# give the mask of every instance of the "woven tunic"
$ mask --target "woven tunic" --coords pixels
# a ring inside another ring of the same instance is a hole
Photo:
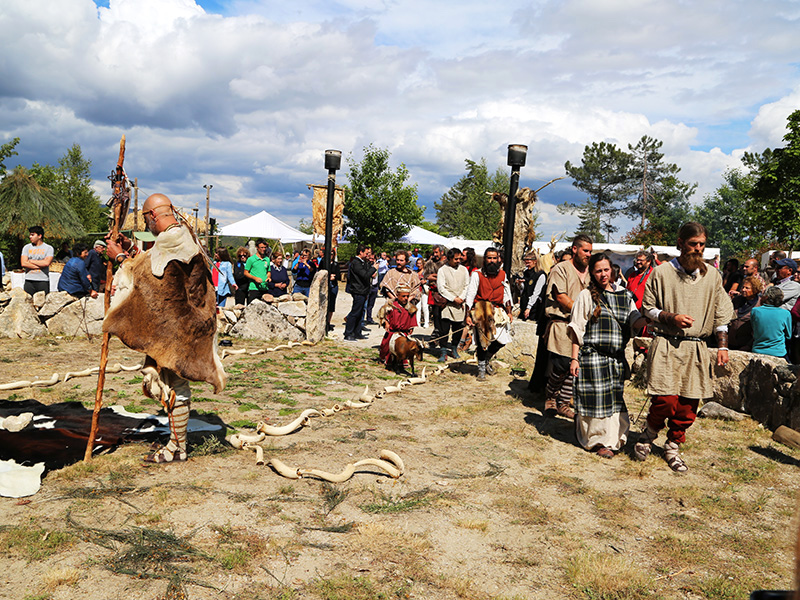
[[[587,288],[589,280],[589,273],[585,273],[585,283],[581,279],[571,260],[556,264],[551,270],[546,283],[546,297],[545,312],[550,320],[546,334],[548,351],[568,358],[571,354],[571,342],[567,330],[570,315],[569,311],[564,311],[554,298],[560,294],[568,295],[574,302],[581,291]]]
[[[580,368],[574,387],[575,409],[582,417],[603,418],[628,411],[623,398],[624,384],[624,349],[630,334],[630,323],[641,317],[635,309],[635,299],[628,290],[620,289],[615,291],[604,291],[600,315],[597,321],[593,323],[589,319],[596,306],[592,300],[589,290],[582,291],[574,307],[570,327],[580,339],[582,322],[587,323],[579,357]]]
[[[699,273],[689,274],[681,269],[676,259],[657,266],[647,282],[643,302],[643,313],[649,317],[654,309],[680,314],[686,314],[696,319],[690,328],[684,329],[655,322],[656,336],[648,352],[648,381],[647,394],[652,395],[676,395],[692,399],[708,398],[713,396],[712,363],[705,342],[682,339],[688,337],[704,338],[713,334],[718,328],[725,327],[735,316],[730,298],[724,290],[719,272],[710,267],[704,276]]]

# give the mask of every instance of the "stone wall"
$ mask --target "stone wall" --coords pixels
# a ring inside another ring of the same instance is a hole
[[[71,337],[97,336],[102,334],[102,323],[104,315],[104,295],[100,294],[97,298],[86,298],[78,299],[65,292],[56,291],[46,295],[41,291],[32,297],[20,288],[15,288],[7,292],[0,292],[0,338],[33,338],[50,334]],[[269,298],[270,302],[257,301],[246,307],[240,306],[221,310],[218,314],[218,333],[235,336],[267,340],[301,341],[306,339],[305,328],[307,308],[305,295],[295,294],[279,301]]]

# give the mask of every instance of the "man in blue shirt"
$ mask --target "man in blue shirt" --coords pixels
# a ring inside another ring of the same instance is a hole
[[[92,287],[92,283],[86,268],[85,259],[87,258],[89,250],[85,243],[77,243],[73,249],[74,257],[70,259],[65,265],[61,274],[57,287],[58,291],[64,291],[77,298],[80,298],[89,295],[93,298],[97,298],[98,294]]]
[[[100,240],[95,240],[93,249],[89,250],[85,263],[87,270],[91,279],[92,287],[95,291],[101,291],[101,285],[103,284],[107,271],[107,267],[106,262],[103,256],[106,245],[104,241]]]

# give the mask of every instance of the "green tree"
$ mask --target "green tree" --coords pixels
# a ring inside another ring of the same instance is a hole
[[[660,180],[657,192],[650,196],[648,213],[643,227],[639,225],[621,239],[625,243],[647,246],[652,245],[673,245],[676,241],[676,234],[682,224],[695,218],[694,212],[688,200],[697,188],[696,184],[688,184],[673,176],[667,176]]]
[[[750,209],[752,188],[755,182],[755,176],[739,169],[730,169],[723,174],[724,183],[713,193],[705,197],[704,201],[696,210],[696,220],[704,224],[709,232],[708,246],[720,246],[721,258],[737,257],[748,258],[766,242],[755,224]]]
[[[79,218],[70,205],[58,194],[42,186],[22,167],[17,167],[0,182],[0,232],[19,238],[27,238],[29,226],[41,225],[49,238],[65,239],[83,237],[85,233]]]
[[[588,195],[587,200],[581,203],[565,203],[559,206],[558,210],[563,213],[579,213],[580,223],[577,232],[589,235],[596,241],[606,241],[606,237],[618,229],[611,222],[622,210],[621,205],[630,194],[631,165],[634,157],[613,145],[602,141],[585,147],[580,167],[566,161],[565,166],[566,173],[573,178],[573,185]]]
[[[628,144],[628,149],[632,157],[629,176],[630,195],[627,200],[623,212],[632,219],[640,219],[640,228],[645,229],[650,210],[659,211],[658,205],[664,206],[665,200],[676,193],[680,194],[677,176],[681,169],[675,164],[663,162],[664,154],[660,152],[663,142],[644,135],[635,146]]]
[[[800,110],[796,110],[788,118],[788,131],[784,137],[785,147],[776,149],[761,156],[760,160],[751,156],[751,164],[757,168],[757,177],[751,193],[752,199],[750,211],[755,223],[768,237],[790,249],[796,249],[800,240]]]
[[[387,149],[377,148],[371,144],[364,148],[364,157],[359,163],[351,155],[347,160],[349,170],[345,198],[344,216],[346,217],[345,232],[349,239],[377,247],[386,242],[399,239],[422,220],[424,209],[417,204],[417,194],[416,185],[408,185],[409,173],[402,162],[394,173],[389,166],[390,153]]]
[[[6,170],[5,160],[10,157],[18,154],[15,148],[20,141],[20,137],[16,137],[4,144],[0,145],[0,177],[4,177],[6,174],[7,168]]]
[[[478,163],[469,159],[465,160],[467,173],[458,180],[434,205],[437,214],[436,221],[441,234],[449,237],[460,236],[466,239],[489,240],[499,225],[501,210],[498,204],[490,199],[489,194],[494,192],[509,193],[510,175],[500,167],[490,176],[484,157]]]
[[[97,193],[91,188],[91,161],[83,156],[80,145],[74,144],[59,160],[59,165],[56,170],[58,175],[58,181],[53,190],[62,195],[68,202],[79,216],[86,232],[107,230],[108,225],[105,208],[101,203]]]
[[[301,218],[298,224],[297,229],[303,233],[310,235],[313,234],[313,222],[311,219]]]

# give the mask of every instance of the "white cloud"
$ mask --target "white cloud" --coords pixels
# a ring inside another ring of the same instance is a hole
[[[358,157],[367,143],[391,149],[393,165],[405,162],[432,219],[434,201],[464,173],[464,159],[485,157],[491,169],[504,165],[509,142],[529,145],[528,163],[522,172],[522,185],[541,183],[563,174],[564,161],[579,162],[585,144],[603,140],[625,147],[647,134],[663,141],[666,159],[681,165],[683,179],[699,182],[697,199],[718,186],[722,171],[737,164],[743,150],[780,146],[787,115],[800,105],[798,7],[784,0],[745,4],[721,11],[718,3],[643,0],[637,4],[583,0],[515,0],[501,7],[476,0],[431,3],[420,0],[277,3],[264,1],[225,2],[225,15],[214,14],[191,0],[110,0],[108,8],[97,8],[91,0],[5,0],[0,19],[5,59],[0,65],[0,138],[21,137],[20,163],[53,162],[75,141],[94,162],[96,185],[103,189],[121,133],[128,134],[128,170],[148,192],[163,191],[188,206],[204,201],[203,183],[213,183],[213,210],[223,224],[264,208],[293,224],[311,212],[306,183],[324,182],[323,151],[330,147]],[[576,219],[555,212],[554,205],[576,194],[565,181],[543,193],[543,234],[575,229]]]

